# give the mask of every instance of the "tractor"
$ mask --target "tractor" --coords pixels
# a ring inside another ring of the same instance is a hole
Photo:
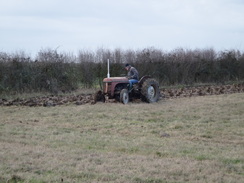
[[[110,77],[109,70],[109,59],[108,62],[108,71],[107,78],[103,78],[103,90],[98,91],[94,96],[94,102],[101,101],[105,102],[106,99],[114,99],[124,104],[127,104],[130,100],[131,99],[140,99],[145,102],[150,103],[156,102],[158,101],[160,96],[159,85],[157,81],[153,78],[150,76],[144,76],[135,84],[134,84],[131,89],[130,86],[128,78],[124,77]]]

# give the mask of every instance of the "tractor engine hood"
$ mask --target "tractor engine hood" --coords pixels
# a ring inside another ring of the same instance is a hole
[[[108,95],[108,96],[112,98],[113,96],[114,98],[114,94],[116,87],[117,86],[121,85],[125,85],[129,84],[129,82],[128,78],[124,77],[111,77],[107,78],[104,78],[103,81],[103,93]]]
[[[111,77],[109,78],[105,78],[104,77],[103,82],[108,83],[114,82],[119,83],[129,83],[129,82],[128,78],[124,77]]]

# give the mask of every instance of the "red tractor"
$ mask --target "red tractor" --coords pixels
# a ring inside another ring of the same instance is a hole
[[[131,99],[141,99],[146,102],[151,103],[156,102],[158,101],[160,96],[159,85],[157,81],[149,76],[143,76],[139,81],[139,82],[133,85],[131,89],[129,86],[129,80],[125,77],[112,77],[104,78],[103,81],[103,91],[98,91],[95,95],[95,102],[99,101],[103,101],[103,102],[107,99],[114,99],[125,104],[127,104],[130,100]]]
[[[94,102],[101,101],[105,102],[106,99],[114,99],[125,104],[127,104],[130,100],[131,99],[137,98],[149,103],[157,102],[158,101],[160,96],[159,85],[157,81],[151,77],[149,76],[144,76],[140,79],[138,83],[134,84],[131,89],[130,86],[128,78],[124,77],[110,77],[109,70],[109,59],[108,62],[108,71],[107,78],[103,78],[103,91],[99,91],[95,94],[94,98]]]

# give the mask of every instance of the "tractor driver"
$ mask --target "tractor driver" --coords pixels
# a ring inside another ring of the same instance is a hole
[[[129,79],[130,87],[129,89],[132,89],[132,85],[136,83],[138,83],[139,77],[138,70],[137,72],[136,68],[132,67],[131,65],[127,63],[125,66],[125,68],[128,72],[127,77]]]

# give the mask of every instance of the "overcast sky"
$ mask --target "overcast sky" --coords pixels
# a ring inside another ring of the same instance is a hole
[[[189,49],[201,48],[199,49],[212,48],[219,50],[233,49],[244,50],[244,0],[0,0],[0,51],[8,52],[23,51],[28,53],[35,54],[42,49],[49,48],[75,53],[82,49],[96,49],[102,47],[112,49],[116,48],[129,49],[139,49],[147,47],[153,47],[169,51],[181,47]]]

